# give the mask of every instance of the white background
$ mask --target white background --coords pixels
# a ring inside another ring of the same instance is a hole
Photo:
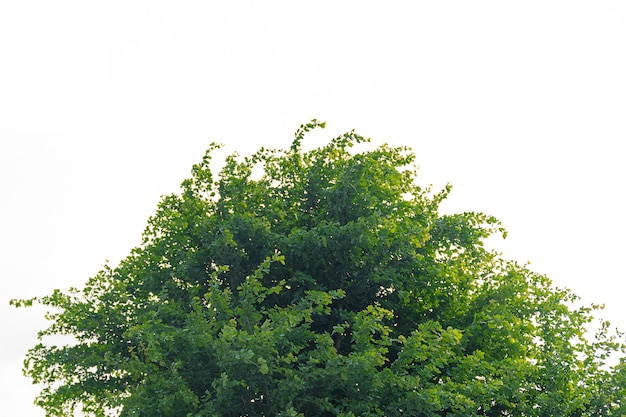
[[[226,151],[247,154],[261,147],[288,147],[298,126],[314,117],[328,122],[328,128],[307,138],[310,148],[353,128],[376,144],[409,145],[414,149],[420,169],[419,183],[439,189],[449,182],[455,187],[443,211],[483,211],[502,219],[510,238],[492,243],[508,258],[531,263],[531,268],[582,295],[587,302],[607,303],[603,316],[626,330],[626,307],[623,301],[625,224],[623,141],[626,133],[626,3],[621,1],[473,1],[399,2],[336,1],[294,2],[258,1],[1,0],[0,5],[0,321],[0,416],[36,417],[45,414],[31,404],[37,390],[19,371],[25,351],[36,343],[36,332],[45,325],[40,309],[17,310],[8,306],[9,299],[43,295],[55,288],[79,287],[109,259],[113,265],[138,243],[147,217],[152,214],[160,196],[175,191],[212,140],[226,144]]]

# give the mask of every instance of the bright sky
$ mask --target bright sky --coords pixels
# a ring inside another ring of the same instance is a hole
[[[314,118],[327,121],[327,130],[309,136],[311,147],[353,128],[376,144],[409,145],[416,151],[421,183],[440,188],[449,181],[455,186],[445,211],[481,210],[502,219],[510,238],[493,243],[509,258],[532,263],[530,267],[583,296],[589,302],[606,303],[605,317],[626,330],[626,305],[623,301],[625,222],[623,143],[626,133],[626,1],[491,1],[329,2],[259,1],[8,0],[0,2],[0,269],[0,332],[4,335],[0,353],[0,416],[41,417],[45,414],[31,404],[37,390],[21,373],[21,360],[44,324],[41,310],[9,308],[7,300],[47,294],[53,289],[80,286],[107,261],[116,262],[138,243],[147,217],[152,214],[161,195],[175,191],[212,140],[225,143],[227,152],[249,153],[260,147],[287,147],[300,124]]]

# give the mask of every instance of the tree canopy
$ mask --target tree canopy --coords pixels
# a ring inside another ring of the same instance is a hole
[[[91,415],[203,417],[278,416],[625,416],[626,366],[620,334],[591,316],[598,306],[580,306],[577,295],[555,287],[549,279],[484,247],[485,238],[505,231],[494,217],[480,213],[441,214],[439,208],[451,187],[436,192],[417,184],[412,150],[387,146],[357,152],[353,146],[367,140],[351,131],[318,148],[305,152],[301,145],[307,131],[325,125],[315,120],[299,128],[290,149],[262,149],[247,157],[230,155],[218,176],[211,171],[212,145],[176,194],[165,196],[146,226],[141,244],[115,267],[106,266],[81,289],[57,290],[47,296],[11,301],[19,307],[39,303],[49,307],[50,327],[39,332],[41,343],[30,349],[24,363],[25,374],[44,387],[36,401],[51,416]],[[59,347],[47,342],[49,335],[72,335],[73,342]]]

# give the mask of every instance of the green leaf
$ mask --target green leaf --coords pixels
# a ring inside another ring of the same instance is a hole
[[[163,197],[143,234],[142,243],[114,268],[106,266],[80,289],[56,290],[46,296],[10,301],[13,306],[45,305],[50,326],[39,333],[40,342],[28,351],[24,363],[24,374],[43,387],[36,401],[48,415],[123,416],[489,416],[625,416],[626,364],[623,335],[610,327],[610,323],[591,318],[601,307],[584,307],[571,291],[555,288],[548,278],[485,248],[485,240],[496,233],[507,235],[497,219],[484,213],[469,212],[441,214],[439,206],[451,192],[451,185],[436,193],[418,183],[411,149],[384,145],[360,150],[359,144],[369,141],[352,130],[306,152],[301,145],[307,133],[326,124],[315,119],[300,126],[289,149],[262,149],[248,156],[229,155],[218,175],[212,168],[212,152],[220,147],[214,143],[182,183],[180,193]]]

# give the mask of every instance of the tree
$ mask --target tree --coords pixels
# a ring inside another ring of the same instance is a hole
[[[25,374],[44,387],[36,402],[51,416],[71,416],[78,410],[93,416],[405,416],[617,416],[626,413],[626,360],[610,360],[625,347],[605,321],[593,337],[584,331],[597,307],[573,307],[578,298],[568,290],[555,288],[549,279],[484,248],[484,240],[495,233],[506,234],[496,219],[481,213],[439,214],[439,206],[451,190],[449,186],[437,193],[417,185],[411,150],[386,146],[358,153],[350,148],[366,140],[352,131],[330,141],[327,145],[305,153],[300,146],[306,132],[325,125],[315,120],[300,127],[289,150],[261,149],[249,157],[230,156],[216,179],[210,168],[214,143],[182,184],[180,193],[164,197],[145,229],[142,244],[115,268],[106,266],[83,287],[27,300],[13,300],[18,307],[40,303],[50,308],[51,327],[39,333],[42,342],[27,352]],[[47,335],[71,335],[76,342],[62,346],[45,344]],[[261,166],[264,174],[255,178],[253,168]]]

